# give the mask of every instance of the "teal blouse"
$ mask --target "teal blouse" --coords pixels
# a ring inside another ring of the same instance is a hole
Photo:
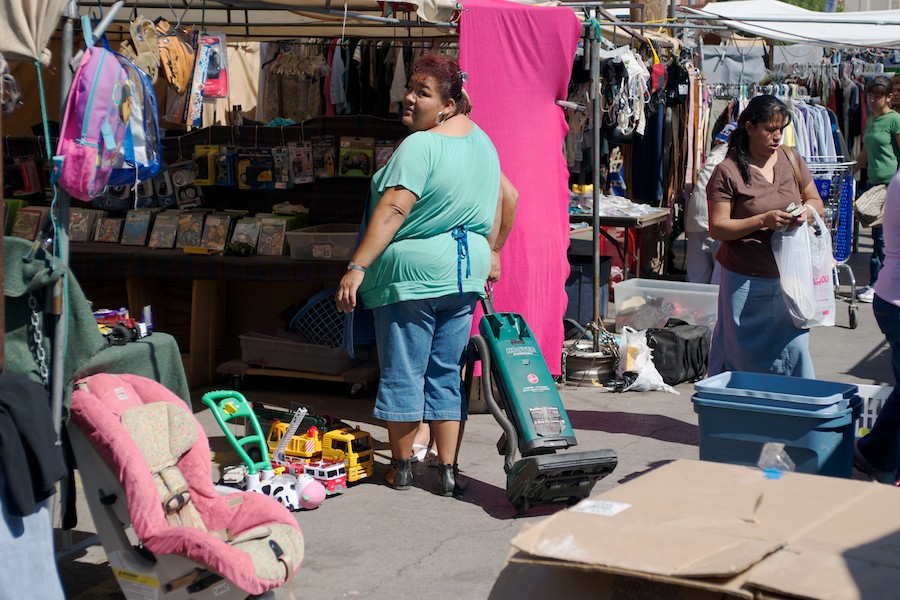
[[[468,135],[457,137],[428,132],[415,132],[404,140],[386,165],[373,176],[368,214],[372,213],[387,189],[400,185],[418,197],[407,218],[384,252],[369,267],[360,288],[361,298],[368,309],[403,301],[440,297],[455,293],[475,292],[483,295],[491,260],[491,251],[487,238],[493,226],[500,186],[500,167],[496,150],[487,135],[476,125]]]

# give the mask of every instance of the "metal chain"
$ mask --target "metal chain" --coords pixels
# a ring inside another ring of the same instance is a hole
[[[610,332],[605,327],[601,321],[597,322],[592,321],[589,325],[590,329],[594,332],[593,335],[597,336],[599,346],[605,347],[608,354],[617,358],[618,360],[619,354],[619,340]]]
[[[32,331],[32,339],[34,343],[34,347],[32,351],[38,365],[40,377],[45,388],[49,390],[49,372],[46,354],[43,344],[43,337],[41,327],[40,313],[38,309],[38,301],[34,293],[30,293],[28,299],[28,305],[31,311],[30,320],[30,324]]]

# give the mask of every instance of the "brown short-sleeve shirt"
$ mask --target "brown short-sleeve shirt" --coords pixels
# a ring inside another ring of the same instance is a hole
[[[731,157],[727,157],[716,167],[707,186],[707,202],[731,202],[731,218],[744,218],[761,214],[773,209],[786,209],[791,202],[799,204],[800,195],[790,162],[780,150],[774,169],[773,183],[769,183],[759,171],[751,167],[749,184],[744,183],[737,164]],[[772,231],[758,230],[738,240],[723,241],[717,255],[718,260],[722,266],[735,273],[756,277],[777,278],[779,274],[770,243]],[[812,181],[812,176],[804,161],[798,158],[803,189]]]

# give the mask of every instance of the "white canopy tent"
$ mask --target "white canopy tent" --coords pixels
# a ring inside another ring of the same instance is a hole
[[[1,0],[0,5],[0,52],[8,61],[27,61],[39,59],[51,36],[56,29],[61,15],[68,0]],[[50,58],[45,56],[45,62]]]
[[[850,11],[830,13],[812,11],[775,0],[733,0],[735,1],[709,3],[702,9],[681,7],[687,14],[697,18],[718,22],[734,30],[778,41],[836,47],[900,48],[900,10],[872,11]]]

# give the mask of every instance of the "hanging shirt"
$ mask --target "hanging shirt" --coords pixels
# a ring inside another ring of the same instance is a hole
[[[795,130],[793,122],[790,122],[784,129],[782,133],[782,145],[789,147],[796,147],[796,141]]]
[[[491,251],[487,238],[492,228],[499,195],[500,169],[497,152],[487,135],[476,124],[467,136],[448,136],[425,131],[417,132],[405,138],[386,165],[374,175],[371,185],[370,216],[388,188],[401,186],[415,194],[417,199],[407,218],[383,253],[369,266],[360,288],[361,298],[368,309],[403,301],[440,297],[461,292],[475,292],[482,296],[491,263]],[[459,232],[463,226],[468,232]]]
[[[809,148],[807,130],[805,120],[800,112],[796,110],[793,111],[792,121],[795,125],[796,141],[796,148],[800,155],[804,157],[808,157],[810,153]]]
[[[331,101],[337,114],[343,114],[347,104],[347,99],[344,84],[344,73],[345,69],[342,57],[342,50],[339,45],[335,50],[331,67],[331,76],[329,92]]]
[[[695,136],[697,135],[696,120],[696,113],[697,109],[696,96],[698,89],[696,85],[696,75],[691,68],[688,71],[688,97],[686,105],[688,109],[686,135],[687,137],[687,145],[685,175],[685,181],[693,181],[695,172],[694,162],[695,158]]]
[[[828,157],[833,161],[834,153],[829,151],[828,139],[830,136],[830,123],[826,115],[820,107],[811,106],[811,115],[815,120],[815,131],[817,146],[817,154],[822,157]]]
[[[332,73],[331,68],[326,70],[323,83],[325,92],[323,95],[325,104],[324,116],[335,116],[335,109],[331,99],[331,89]],[[326,59],[326,64],[330,66],[333,62],[333,58],[335,53],[335,48],[337,41],[333,39],[329,42]]]
[[[396,50],[396,60],[395,69],[390,89],[390,112],[400,114],[403,100],[406,93],[407,79],[406,71],[402,47],[398,46]]]
[[[710,151],[702,168],[698,171],[695,184],[690,198],[685,209],[684,226],[686,233],[706,233],[709,229],[708,220],[707,185],[714,170],[724,159],[729,146],[725,143],[720,143]]]

